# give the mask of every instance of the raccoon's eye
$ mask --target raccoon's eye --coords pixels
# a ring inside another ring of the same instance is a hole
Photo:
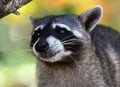
[[[56,26],[55,30],[60,34],[62,34],[66,33],[67,29],[66,31],[66,28],[61,28],[63,27]]]

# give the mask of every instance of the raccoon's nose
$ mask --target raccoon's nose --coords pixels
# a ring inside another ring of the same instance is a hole
[[[36,44],[35,48],[37,52],[44,52],[48,50],[49,48],[49,44],[45,41],[40,41]]]

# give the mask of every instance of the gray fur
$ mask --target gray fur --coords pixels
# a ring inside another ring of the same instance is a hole
[[[80,50],[74,53],[74,52],[70,55],[63,58],[62,57],[62,61],[52,62],[47,62],[43,61],[38,58],[37,71],[37,87],[120,87],[120,34],[117,32],[108,27],[106,27],[102,25],[97,25],[100,19],[102,14],[102,10],[101,7],[97,6],[98,7],[94,7],[81,15],[82,16],[70,15],[50,16],[40,19],[36,19],[36,24],[34,20],[34,27],[36,27],[42,24],[45,26],[49,23],[59,23],[68,25],[71,29],[71,33],[72,32],[76,31],[84,35],[78,39],[84,44],[78,49]]]

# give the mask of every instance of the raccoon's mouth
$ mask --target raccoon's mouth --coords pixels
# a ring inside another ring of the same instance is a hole
[[[38,58],[38,60],[41,60],[47,62],[56,62],[61,60],[66,56],[70,55],[71,53],[71,51],[66,51],[62,50],[55,52],[47,52],[41,53],[35,52],[35,49],[33,52]]]
[[[61,52],[59,51],[55,52],[49,52],[39,53],[40,58],[45,59],[49,59],[54,57]]]

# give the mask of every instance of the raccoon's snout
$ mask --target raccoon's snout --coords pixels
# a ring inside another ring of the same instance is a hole
[[[47,41],[39,41],[35,46],[36,51],[39,52],[45,52],[49,49],[49,45]]]
[[[39,58],[41,58],[39,59],[45,61],[50,62],[54,62],[59,61],[63,59],[67,56],[69,56],[72,52],[71,51],[67,51],[65,50],[63,45],[61,41],[53,36],[48,36],[50,37],[46,38],[46,40],[41,40],[39,39],[34,43],[33,48],[33,53]]]

